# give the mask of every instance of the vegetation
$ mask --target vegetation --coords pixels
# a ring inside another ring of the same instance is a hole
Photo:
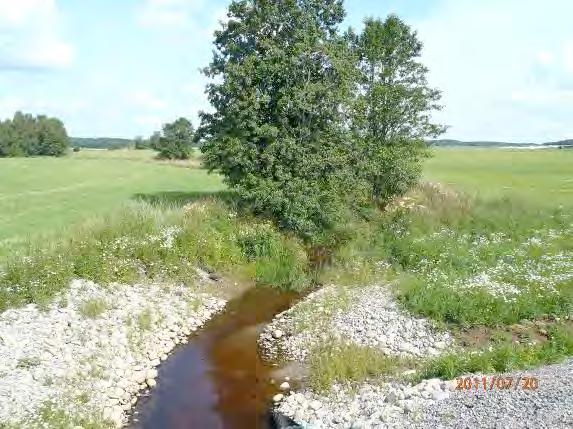
[[[71,137],[70,142],[73,147],[87,148],[92,149],[124,149],[131,148],[135,144],[133,140],[129,139],[119,138],[109,138],[105,137],[89,138]]]
[[[0,121],[0,157],[60,156],[65,154],[69,146],[69,140],[63,124],[60,120],[41,115],[36,117],[29,114],[24,114],[18,111],[14,116],[12,120]]]
[[[500,373],[531,368],[546,363],[554,363],[573,355],[573,330],[564,326],[556,326],[551,329],[548,341],[535,345],[529,345],[510,343],[506,342],[495,346],[488,350],[458,352],[439,357],[426,363],[418,375],[418,379],[438,377],[446,379],[452,379],[461,375],[472,373]]]
[[[422,166],[421,160],[428,155],[424,138],[441,134],[446,129],[431,122],[427,112],[439,110],[440,92],[427,86],[426,77],[427,69],[417,60],[421,54],[422,44],[408,26],[395,16],[391,16],[385,21],[367,19],[362,33],[355,40],[355,48],[358,58],[358,83],[351,116],[356,170],[372,188],[369,193],[384,206],[394,195],[404,195],[420,178]]]
[[[507,198],[522,204],[549,210],[562,206],[566,210],[573,210],[573,182],[571,176],[571,165],[573,165],[573,152],[565,150],[510,150],[488,149],[460,149],[440,148],[433,151],[434,156],[426,161],[424,175],[427,180],[443,183],[482,200],[487,200]]]
[[[533,319],[548,314],[566,316],[573,310],[573,256],[571,249],[573,233],[571,212],[559,210],[546,210],[508,200],[481,201],[472,199],[436,185],[425,185],[410,193],[406,198],[394,201],[384,213],[372,215],[368,221],[354,225],[356,237],[334,256],[338,263],[366,263],[373,272],[378,264],[390,267],[396,278],[399,299],[412,312],[429,317],[441,323],[465,327],[516,323],[522,319]]]
[[[112,151],[84,150],[62,158],[25,158],[0,160],[0,248],[0,256],[26,246],[26,240],[38,241],[38,235],[58,233],[72,225],[80,223],[85,219],[115,211],[128,200],[138,199],[153,201],[163,201],[167,204],[180,204],[224,189],[220,178],[198,168],[199,160],[193,159],[176,167],[166,163],[160,163],[154,160],[153,151]]]
[[[32,247],[26,252],[25,257],[15,256],[7,259],[0,277],[0,310],[29,303],[44,304],[51,301],[57,293],[67,288],[72,278],[83,278],[102,284],[117,282],[130,283],[147,279],[182,282],[193,286],[196,279],[195,267],[200,266],[260,284],[283,288],[299,289],[308,283],[306,255],[302,246],[297,240],[284,236],[268,223],[234,214],[228,206],[220,202],[201,201],[187,206],[184,210],[160,204],[156,206],[143,202],[134,203],[115,213],[83,225],[66,238],[44,245]],[[106,307],[99,302],[90,300],[80,310],[88,317],[97,317]]]
[[[216,33],[214,59],[204,73],[214,81],[208,88],[208,95],[215,113],[203,113],[198,136],[202,139],[206,165],[210,170],[219,171],[244,204],[255,212],[271,218],[283,229],[293,232],[314,246],[332,245],[348,233],[343,228],[355,210],[372,204],[374,198],[385,202],[392,195],[403,192],[418,178],[424,136],[438,136],[442,128],[429,123],[427,114],[435,108],[440,95],[426,86],[425,75],[427,70],[417,61],[421,47],[414,33],[395,16],[383,21],[368,21],[363,34],[340,36],[338,28],[344,17],[342,1],[305,0],[299,2],[233,1],[228,9],[229,21]]]
[[[377,349],[361,346],[334,342],[313,351],[311,355],[310,366],[310,382],[313,389],[317,391],[327,391],[337,382],[349,381],[358,383],[376,377],[393,374],[399,369],[404,367],[405,363],[399,359],[387,356]]]
[[[170,159],[185,160],[190,158],[194,141],[194,130],[190,121],[185,118],[180,118],[172,123],[165,124],[160,135],[154,134],[149,142],[149,146],[158,152],[158,159]],[[139,141],[139,148],[145,147],[145,143]]]
[[[87,318],[94,319],[98,317],[105,312],[108,308],[108,304],[104,300],[96,298],[91,299],[87,300],[80,305],[78,310],[83,316]]]

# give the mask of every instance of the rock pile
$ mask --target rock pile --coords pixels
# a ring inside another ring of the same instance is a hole
[[[27,422],[38,417],[38,411],[47,405],[69,415],[110,421],[118,427],[124,423],[126,413],[137,400],[136,394],[143,389],[154,387],[158,373],[157,366],[177,344],[184,342],[191,333],[225,306],[225,301],[192,290],[183,286],[168,286],[156,284],[141,284],[130,286],[114,285],[103,287],[88,281],[75,280],[64,294],[46,309],[41,309],[34,305],[8,310],[0,315],[0,423],[21,423],[29,427]]]

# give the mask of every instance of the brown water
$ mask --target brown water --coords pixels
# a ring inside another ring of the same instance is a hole
[[[271,384],[272,373],[276,368],[262,361],[258,353],[257,340],[260,329],[278,313],[290,307],[297,298],[297,294],[281,292],[271,288],[252,288],[239,297],[229,302],[225,311],[211,320],[184,345],[178,348],[159,368],[158,385],[152,391],[150,396],[141,398],[132,417],[131,428],[136,429],[232,429],[272,428],[269,412],[270,400],[277,391],[276,385]]]

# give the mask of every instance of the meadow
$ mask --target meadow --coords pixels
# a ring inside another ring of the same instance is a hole
[[[112,211],[128,201],[139,198],[175,198],[194,193],[209,193],[222,189],[221,179],[215,175],[208,175],[204,170],[197,168],[198,163],[196,159],[186,163],[162,163],[154,160],[152,151],[102,150],[84,150],[62,158],[22,158],[0,159],[0,255],[24,242],[27,238],[53,232],[58,232],[68,226],[80,223],[87,218],[95,217]]]
[[[0,255],[17,246],[28,238],[51,232],[58,232],[67,226],[80,223],[86,219],[110,212],[131,200],[139,198],[174,200],[218,191],[224,188],[221,179],[201,169],[198,155],[189,162],[179,163],[157,162],[150,151],[116,150],[84,150],[63,158],[26,158],[0,159]],[[433,150],[433,157],[426,161],[425,179],[449,185],[456,189],[488,199],[506,196],[545,208],[573,207],[573,151],[561,150],[532,151],[528,150],[468,149],[438,148]]]
[[[426,162],[425,175],[426,179],[450,185],[459,190],[485,198],[509,197],[522,200],[528,203],[549,208],[561,206],[573,208],[573,150],[516,150],[467,148],[439,148],[433,150],[434,156]]]

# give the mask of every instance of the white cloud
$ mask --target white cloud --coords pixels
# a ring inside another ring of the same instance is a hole
[[[55,0],[0,0],[0,68],[14,68],[18,69],[35,68],[59,68],[69,66],[73,59],[73,46],[61,36],[61,16]]]
[[[541,64],[545,65],[549,65],[554,62],[555,58],[553,53],[545,51],[542,51],[537,54],[537,59]]]

